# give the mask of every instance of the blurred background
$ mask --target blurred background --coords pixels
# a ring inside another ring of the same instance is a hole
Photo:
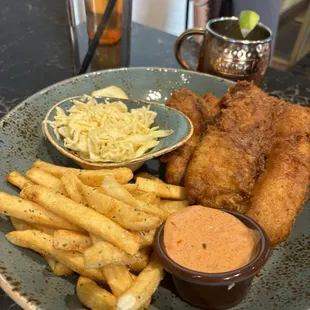
[[[310,0],[213,0],[207,1],[205,0],[133,0],[132,20],[147,26],[153,27],[177,36],[181,34],[186,28],[201,27],[205,26],[206,19],[219,16],[229,16],[233,15],[238,16],[241,10],[254,10],[260,15],[261,21],[269,27],[274,32],[274,37],[273,56],[271,66],[281,70],[288,70],[298,62],[302,71],[306,70],[309,78],[310,78],[309,56],[310,48]]]
[[[252,10],[257,12],[260,16],[260,21],[269,27],[273,33],[271,67],[281,70],[288,70],[301,75],[305,76],[310,80],[310,0],[131,0],[123,1],[124,6],[124,10],[128,15],[128,22],[132,21],[147,26],[157,29],[176,36],[179,36],[184,30],[195,27],[200,27],[205,28],[206,22],[210,19],[222,16],[238,16],[242,10]],[[78,0],[67,0],[74,9],[73,18],[76,25],[85,23],[86,19],[84,1]],[[105,63],[110,62],[115,58],[115,63],[110,63],[108,67],[126,66],[128,63],[128,59],[123,59],[119,62],[119,56],[117,52],[109,53],[101,51],[101,55],[110,55],[104,59]],[[85,54],[88,42],[84,42],[85,45],[77,44],[79,57],[80,59]],[[123,36],[122,43],[128,47],[123,50],[129,50],[125,54],[129,55],[130,33],[130,29],[125,37]],[[100,53],[96,52],[95,58],[93,62],[98,58],[100,64],[104,61],[99,57]],[[89,2],[98,3],[106,3],[106,1],[98,0],[88,0]],[[76,41],[79,41],[85,35],[78,35]],[[195,60],[196,55],[189,53]],[[199,38],[195,38],[197,43],[202,37]],[[101,67],[92,69],[105,69]],[[126,5],[131,7],[125,8]]]

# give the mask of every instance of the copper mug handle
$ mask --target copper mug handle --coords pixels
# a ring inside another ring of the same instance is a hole
[[[185,31],[176,39],[175,46],[175,56],[179,64],[184,68],[190,70],[197,70],[193,68],[192,68],[188,62],[181,56],[181,48],[182,44],[186,38],[190,35],[194,35],[194,34],[198,35],[202,35],[204,36],[206,32],[206,29],[204,28],[193,28]]]

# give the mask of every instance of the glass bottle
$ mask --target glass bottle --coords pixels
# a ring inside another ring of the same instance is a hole
[[[111,45],[117,43],[121,39],[122,33],[122,24],[123,4],[123,0],[117,0],[117,1],[113,10],[111,16],[103,33],[100,39],[99,44],[104,44]],[[108,0],[86,0],[87,27],[88,33],[90,39],[93,39],[97,29],[99,25],[108,3]]]
[[[111,16],[101,38],[100,42],[96,50],[87,72],[114,68],[125,67],[129,67],[130,57],[131,23],[132,9],[132,0],[117,0]],[[98,26],[100,23],[109,0],[67,0],[67,13],[74,60],[74,70],[77,74],[94,36]]]

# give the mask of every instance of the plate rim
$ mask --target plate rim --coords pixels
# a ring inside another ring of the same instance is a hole
[[[40,309],[38,308],[34,305],[29,304],[18,292],[14,292],[10,287],[7,281],[4,279],[2,274],[0,274],[0,287],[13,301],[23,309],[26,310],[36,310]]]
[[[125,67],[113,69],[109,69],[96,71],[91,72],[80,75],[76,75],[71,77],[52,84],[39,90],[33,94],[29,96],[16,105],[10,110],[2,117],[0,119],[1,129],[3,124],[3,122],[22,105],[34,97],[38,95],[42,95],[47,92],[50,88],[55,87],[65,82],[69,82],[71,80],[77,79],[81,77],[89,77],[93,76],[100,75],[106,72],[117,72],[135,70],[140,71],[138,70],[154,71],[158,70],[158,71],[178,73],[179,72],[185,73],[189,73],[200,76],[207,76],[212,79],[217,80],[222,83],[227,83],[228,87],[234,85],[235,82],[227,79],[210,74],[196,71],[191,71],[183,69],[178,69],[162,67],[149,67],[145,66],[139,67]]]

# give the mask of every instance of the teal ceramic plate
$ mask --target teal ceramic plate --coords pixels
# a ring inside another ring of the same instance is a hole
[[[113,85],[119,86],[128,94],[129,98],[145,101],[164,102],[174,89],[187,88],[199,94],[209,91],[221,97],[226,91],[231,82],[215,77],[199,73],[180,70],[151,68],[130,68],[98,72],[76,77],[51,86],[37,93],[26,100],[6,115],[0,123],[0,189],[11,194],[18,194],[17,190],[5,181],[5,177],[10,171],[15,170],[25,173],[37,158],[60,165],[69,166],[75,166],[74,162],[60,154],[44,139],[41,129],[41,123],[49,109],[58,102],[69,97],[91,93],[93,90]],[[254,280],[247,298],[234,309],[243,310],[247,309],[256,310],[267,309],[296,310],[308,310],[310,306],[309,295],[310,281],[309,276],[310,270],[309,266],[310,248],[309,242],[310,234],[310,205],[308,201],[297,219],[290,237],[287,241],[277,248],[262,271],[260,276]],[[5,240],[5,234],[13,229],[7,217],[0,218],[0,283],[3,289],[20,305],[25,309],[56,310],[62,310],[69,309],[74,310],[83,309],[75,296],[75,289],[76,277],[60,278],[53,275],[47,268],[44,259],[34,252],[11,245]],[[170,276],[166,275],[159,288],[155,294],[150,309],[171,310],[185,310],[194,309],[180,299],[175,293],[174,287]],[[151,159],[140,169],[163,177],[164,170],[158,159]]]
[[[95,163],[83,159],[64,147],[64,143],[62,139],[58,140],[52,127],[48,123],[48,121],[54,121],[54,117],[56,116],[56,107],[60,108],[66,111],[73,106],[73,100],[83,99],[80,97],[76,97],[67,99],[56,104],[48,111],[43,124],[43,129],[46,136],[53,146],[62,154],[70,158],[82,167],[86,169],[103,169],[121,167],[128,167],[134,171],[141,167],[145,161],[162,155],[168,153],[184,144],[191,136],[193,132],[193,127],[191,121],[182,113],[160,103],[146,102],[123,99],[120,100],[128,107],[128,110],[145,107],[157,113],[153,126],[157,126],[163,130],[173,130],[173,132],[168,136],[159,139],[159,144],[142,156],[133,159],[118,163]],[[117,100],[105,97],[96,97],[98,103],[104,103],[107,99],[109,103]]]

